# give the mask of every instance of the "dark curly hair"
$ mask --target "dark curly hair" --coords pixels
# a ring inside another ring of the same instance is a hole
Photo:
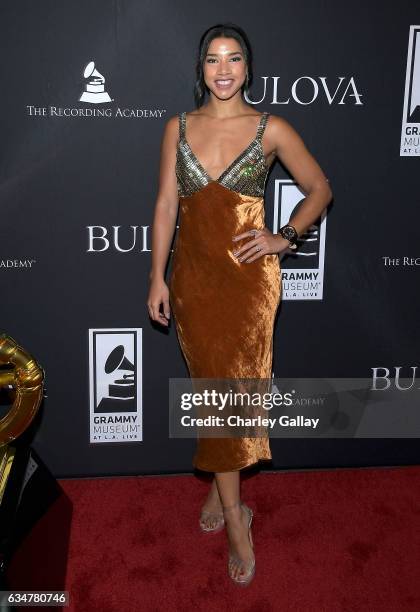
[[[194,96],[196,108],[201,107],[204,102],[205,94],[208,89],[205,83],[203,66],[211,41],[216,38],[221,37],[233,38],[238,42],[244,55],[247,66],[248,77],[245,81],[242,87],[242,91],[247,93],[252,82],[253,73],[252,68],[252,61],[253,59],[251,46],[248,37],[242,28],[233,23],[228,23],[215,25],[206,30],[200,39],[198,57],[196,65],[196,80],[194,88]]]

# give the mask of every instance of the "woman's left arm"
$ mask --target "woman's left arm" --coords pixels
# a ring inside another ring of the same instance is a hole
[[[271,114],[265,130],[264,140],[269,151],[276,154],[279,159],[290,172],[304,193],[305,197],[296,211],[289,220],[288,224],[293,226],[297,232],[297,236],[301,236],[320,216],[331,200],[333,194],[328,180],[317,162],[306,147],[301,137],[286,120]],[[240,262],[250,263],[269,253],[281,253],[289,249],[290,245],[289,241],[280,234],[274,234],[266,227],[262,230],[250,230],[233,237],[233,242],[248,237],[252,238],[233,252]]]
[[[271,115],[266,128],[266,138],[269,149],[273,151],[288,170],[305,194],[305,198],[289,222],[296,230],[300,237],[320,216],[331,200],[333,195],[329,182],[318,163],[308,150],[300,136],[292,126],[283,118]]]

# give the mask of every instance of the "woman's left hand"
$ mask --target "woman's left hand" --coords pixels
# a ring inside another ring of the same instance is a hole
[[[275,235],[266,227],[260,230],[254,229],[232,237],[232,241],[237,241],[248,236],[252,237],[252,239],[248,241],[239,248],[235,249],[233,253],[238,259],[241,262],[249,263],[265,255],[270,254],[281,253],[282,251],[290,249],[289,241],[284,238],[280,235]]]

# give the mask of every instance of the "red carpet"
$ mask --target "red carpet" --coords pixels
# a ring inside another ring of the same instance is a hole
[[[58,542],[64,530],[58,501],[36,526],[14,558],[10,571],[15,588],[23,586],[44,589],[59,563],[54,557],[59,549],[66,565],[65,587],[70,593],[70,610],[80,612],[98,610],[102,612],[220,610],[268,611],[345,612],[420,611],[420,467],[386,469],[362,469],[259,474],[243,480],[242,497],[255,511],[253,532],[257,566],[255,579],[247,589],[234,585],[227,576],[227,549],[225,532],[214,535],[201,534],[198,527],[199,510],[209,485],[193,476],[110,478],[59,481],[74,505],[68,547]]]

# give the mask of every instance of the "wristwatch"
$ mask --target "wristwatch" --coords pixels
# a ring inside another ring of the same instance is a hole
[[[296,230],[292,225],[287,224],[280,228],[279,232],[282,237],[289,241],[290,249],[294,249],[298,248],[296,243],[298,238],[298,234]]]

